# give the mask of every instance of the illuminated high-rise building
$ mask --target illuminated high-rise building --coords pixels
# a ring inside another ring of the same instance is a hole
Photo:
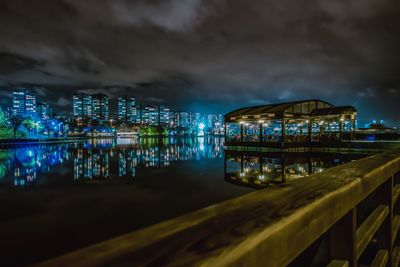
[[[190,126],[190,113],[188,112],[175,112],[174,115],[174,125],[180,127],[186,128]]]
[[[80,120],[88,120],[92,119],[93,111],[93,100],[92,96],[84,93],[79,93],[74,95],[73,96],[73,115],[75,119]]]
[[[194,128],[197,128],[199,124],[201,121],[201,115],[200,113],[190,112],[189,114],[190,122],[190,126]]]
[[[46,103],[39,102],[37,105],[37,113],[40,118],[44,119],[48,119],[52,117],[53,113],[53,111],[50,105]]]
[[[214,115],[212,114],[208,114],[206,117],[205,124],[206,128],[211,128],[212,130],[214,123]]]
[[[164,106],[160,106],[158,107],[159,117],[159,121],[160,125],[168,125],[170,122],[170,109],[168,107]]]
[[[107,95],[101,94],[94,94],[96,95],[92,95],[92,110],[93,114],[92,115],[92,119],[101,122],[108,121],[109,119],[109,98]]]
[[[118,98],[118,120],[120,121],[132,123],[136,123],[137,121],[138,114],[137,109],[135,105],[136,101],[135,97],[131,97],[126,96]]]
[[[159,123],[159,115],[158,108],[153,106],[148,106],[150,105],[146,106],[142,110],[142,121],[144,124],[153,125],[158,125]]]
[[[23,88],[18,88],[17,90],[13,91],[13,101],[12,114],[14,117],[25,116],[32,116],[36,114],[36,93],[25,89]]]

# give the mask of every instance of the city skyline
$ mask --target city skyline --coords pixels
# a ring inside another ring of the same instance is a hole
[[[0,108],[9,123],[13,121],[20,123],[24,121],[26,126],[30,120],[37,129],[39,124],[47,124],[52,121],[57,124],[53,119],[61,119],[74,127],[85,126],[93,127],[100,126],[107,131],[105,125],[112,127],[114,122],[120,125],[160,126],[170,128],[180,127],[195,130],[202,130],[207,129],[220,135],[223,128],[223,114],[202,114],[198,112],[171,110],[167,105],[145,105],[136,102],[136,97],[125,95],[112,102],[106,94],[96,94],[76,93],[72,95],[72,103],[71,107],[72,113],[67,116],[54,113],[52,106],[46,103],[40,102],[35,91],[22,87],[14,89],[10,108],[4,109]],[[116,110],[110,108],[110,103],[117,101]]]
[[[96,121],[107,121],[112,118],[115,121],[121,121],[133,123],[141,123],[153,125],[157,125],[159,123],[149,122],[149,118],[146,118],[142,121],[134,116],[142,116],[137,109],[141,109],[145,112],[150,113],[153,111],[146,109],[166,109],[169,114],[168,116],[163,115],[167,120],[171,119],[173,121],[172,113],[183,113],[187,112],[192,114],[213,115],[223,116],[219,113],[214,113],[206,111],[200,112],[189,110],[184,110],[174,109],[167,103],[161,102],[155,103],[150,101],[138,104],[137,99],[143,99],[139,94],[139,97],[127,94],[117,97],[110,97],[109,94],[99,93],[93,89],[80,89],[82,90],[71,91],[71,95],[63,95],[64,98],[68,100],[68,105],[64,106],[65,109],[59,114],[67,118],[78,118],[74,106],[74,98],[79,95],[85,95],[89,97],[90,111],[78,111],[85,113],[85,115]],[[42,100],[45,99],[41,91],[44,88],[36,87],[28,87],[21,86],[13,88],[9,95],[10,100],[6,98],[5,102],[3,97],[3,103],[9,103],[0,106],[1,110],[5,112],[9,111],[10,115],[14,114],[13,101],[15,92],[26,91],[32,93],[37,97],[41,97],[41,99],[35,99],[36,105],[35,115],[39,113],[41,118],[50,118],[49,114],[55,113],[54,105],[49,104],[49,101]],[[399,128],[400,122],[388,120],[373,114],[370,119],[366,119],[366,115],[359,111],[358,127],[367,127],[372,123],[380,123],[387,126]],[[127,112],[132,118],[128,120],[121,113],[126,107],[120,107],[120,101],[125,101],[132,102],[131,107],[132,110]],[[96,114],[95,109],[95,105],[103,105],[100,99],[97,99],[97,103],[95,98],[104,98],[106,102],[106,110],[101,109]],[[105,116],[101,119],[95,116]],[[252,105],[256,107],[260,105]],[[128,91],[124,90],[125,94]],[[106,114],[101,114],[102,111]]]

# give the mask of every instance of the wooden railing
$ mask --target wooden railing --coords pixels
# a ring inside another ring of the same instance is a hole
[[[358,266],[397,266],[400,258],[400,244],[397,238],[400,226],[400,210],[399,206],[400,186],[400,150],[373,156],[330,169],[322,173],[303,178],[288,184],[262,190],[209,207],[151,227],[106,241],[39,264],[38,266],[213,266],[327,266],[331,267]]]

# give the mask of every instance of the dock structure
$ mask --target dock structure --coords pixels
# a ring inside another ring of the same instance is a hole
[[[294,266],[351,266],[398,266],[400,255],[400,241],[398,237],[400,226],[400,151],[396,150],[368,157],[329,169],[321,173],[311,175],[277,187],[267,188],[137,231],[123,235],[41,263],[37,265],[41,267],[54,266],[168,266],[267,266],[271,267]]]
[[[227,146],[258,147],[275,147],[279,148],[302,147],[307,147],[314,143],[328,143],[354,140],[356,126],[357,110],[351,106],[335,106],[327,102],[320,100],[305,100],[295,102],[257,106],[243,108],[230,112],[225,115],[225,138]]]

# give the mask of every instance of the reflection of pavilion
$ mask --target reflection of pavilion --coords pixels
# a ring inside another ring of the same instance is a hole
[[[254,146],[277,147],[303,147],[307,146],[313,142],[339,142],[343,140],[352,140],[354,136],[357,112],[355,108],[350,106],[336,107],[329,103],[319,100],[308,100],[281,104],[277,104],[243,108],[231,112],[225,115],[225,135],[226,145],[231,146]]]
[[[297,179],[316,173],[324,171],[326,169],[363,157],[363,155],[355,154],[314,153],[316,152],[300,153],[262,152],[236,151],[226,151],[224,168],[226,181],[240,185],[258,188],[262,188],[275,183],[276,184]]]

